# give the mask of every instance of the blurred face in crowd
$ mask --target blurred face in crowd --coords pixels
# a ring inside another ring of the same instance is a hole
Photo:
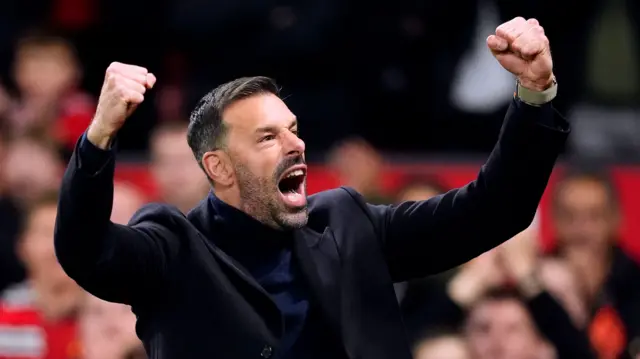
[[[436,188],[425,183],[426,184],[414,184],[406,187],[401,190],[398,197],[398,202],[411,201],[416,201],[425,200],[436,196],[442,193]]]
[[[414,359],[471,359],[466,343],[462,338],[455,336],[444,336],[438,338],[426,340],[417,345],[414,351]]]
[[[141,193],[133,186],[123,183],[115,182],[114,189],[113,206],[111,216],[111,221],[120,224],[127,224],[133,215],[145,202]]]
[[[186,140],[186,127],[176,127],[172,128],[160,128],[153,136],[151,140],[151,169],[162,200],[178,207],[181,211],[186,212],[195,206],[200,200],[204,198],[209,190],[209,184],[206,177],[200,169]]]
[[[127,353],[137,350],[142,345],[135,332],[136,317],[132,312],[129,306],[117,303],[113,303],[107,302],[87,294],[80,316],[80,337],[84,353],[83,359],[115,359],[124,358]]]
[[[525,307],[517,299],[485,299],[472,309],[467,320],[466,331],[468,342],[474,358],[481,359],[541,359],[543,344],[537,334],[531,318]]]
[[[305,144],[298,136],[298,124],[295,116],[280,98],[271,94],[253,96],[236,102],[226,109],[223,114],[224,122],[227,127],[227,152],[232,169],[231,175],[224,182],[225,187],[238,192],[242,209],[262,222],[277,228],[297,228],[306,225],[308,217],[306,191],[306,168],[304,156]]]
[[[342,183],[354,188],[359,192],[365,195],[369,195],[378,190],[380,174],[382,167],[382,160],[380,156],[373,147],[363,140],[356,139],[347,141],[336,148],[331,155],[330,164],[340,177]]]
[[[66,275],[58,262],[55,254],[53,237],[57,208],[55,201],[47,204],[40,205],[33,209],[27,217],[24,229],[18,249],[20,257],[27,270],[28,278],[38,293],[38,299],[44,314],[54,317],[61,315],[73,309],[77,305],[81,290],[73,280]]]
[[[8,192],[14,197],[26,203],[31,202],[34,198],[38,198],[44,193],[52,191],[58,188],[60,181],[61,164],[59,159],[56,154],[50,148],[39,143],[28,139],[24,139],[11,143],[7,149],[7,153],[4,164],[4,173]]]
[[[18,88],[23,96],[50,99],[56,98],[76,85],[79,75],[77,60],[69,45],[61,40],[44,43],[26,43],[19,47],[16,54],[14,71]]]
[[[611,240],[614,235],[618,225],[618,214],[606,189],[600,182],[587,178],[576,178],[562,184],[556,199],[555,218],[554,217],[559,243],[562,249],[581,249],[593,252],[601,252],[606,253],[611,244]]]

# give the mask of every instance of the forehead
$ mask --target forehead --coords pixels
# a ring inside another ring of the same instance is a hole
[[[273,94],[260,94],[243,99],[235,102],[226,108],[223,114],[223,119],[226,125],[230,128],[231,132],[235,132],[241,134],[250,134],[265,128],[271,128],[290,127],[295,120],[295,116],[282,100],[277,96]]]
[[[559,193],[558,198],[560,203],[564,205],[572,204],[577,202],[583,205],[591,204],[592,205],[604,205],[609,199],[605,186],[600,183],[599,182],[587,179],[574,179],[564,184]]]
[[[488,321],[497,323],[512,322],[527,322],[528,317],[528,313],[524,306],[521,303],[514,299],[505,299],[486,300],[478,304],[471,312],[470,317],[472,321]]]

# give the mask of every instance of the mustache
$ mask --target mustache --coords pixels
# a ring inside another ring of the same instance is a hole
[[[283,173],[291,167],[297,165],[302,164],[306,164],[306,162],[303,156],[299,155],[297,156],[287,157],[282,160],[277,166],[275,172],[275,176],[274,176],[276,180],[280,178]]]

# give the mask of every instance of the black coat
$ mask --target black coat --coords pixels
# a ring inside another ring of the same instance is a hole
[[[553,167],[568,135],[568,124],[548,105],[538,108],[514,101],[508,113],[497,145],[475,180],[464,187],[425,201],[408,202],[393,206],[368,204],[351,188],[339,188],[309,196],[309,224],[295,233],[294,253],[326,320],[343,344],[349,358],[411,359],[411,355],[392,283],[440,272],[461,264],[498,245],[523,230],[531,223]],[[114,162],[112,153],[105,154],[105,164],[98,169],[82,163],[77,148],[64,175],[55,234],[55,242],[58,258],[66,272],[90,293],[106,300],[130,304],[138,318],[137,330],[151,358],[267,358],[278,352],[279,338],[283,330],[281,315],[270,297],[245,270],[209,240],[220,234],[216,216],[204,202],[184,217],[175,207],[159,204],[147,205],[134,216],[127,227],[109,222],[112,203]]]

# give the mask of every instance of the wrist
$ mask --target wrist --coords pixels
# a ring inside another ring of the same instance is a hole
[[[452,279],[447,288],[447,292],[452,301],[462,308],[468,308],[482,296],[483,292],[483,287],[479,282],[479,281],[472,278],[467,278],[463,276],[459,276]]]
[[[525,298],[530,299],[536,296],[545,290],[539,278],[537,271],[533,270],[525,274],[520,276],[516,279],[516,283],[517,287],[520,292]]]
[[[556,83],[556,79],[554,74],[552,73],[548,78],[535,81],[532,81],[525,78],[518,78],[518,82],[522,87],[531,91],[542,92],[552,87]]]
[[[116,135],[116,131],[111,131],[106,129],[101,126],[94,120],[89,127],[86,133],[87,140],[97,147],[104,150],[108,150],[111,146],[114,140]]]

